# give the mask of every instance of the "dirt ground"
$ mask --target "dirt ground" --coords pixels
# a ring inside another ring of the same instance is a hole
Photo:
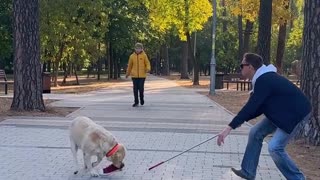
[[[307,145],[303,140],[299,140],[290,144],[288,147],[288,151],[289,153],[301,169],[310,180],[316,180],[320,179],[320,146],[315,146]],[[93,77],[87,78],[83,75],[80,79],[80,85],[74,85],[76,79],[72,78],[67,78],[68,83],[67,86],[51,87],[52,93],[82,93],[102,88],[107,87],[123,80],[116,80],[108,81],[105,79],[98,81]],[[55,100],[45,100],[46,110],[45,112],[14,112],[10,111],[10,107],[12,100],[11,98],[0,98],[0,121],[4,119],[9,116],[65,116],[78,108],[63,108],[51,107],[49,104]],[[234,86],[231,85],[230,90],[217,90],[215,95],[211,96],[206,93],[208,96],[210,98],[217,102],[233,113],[237,113],[245,103],[249,96],[248,91],[236,91]],[[168,79],[174,80],[181,86],[191,88],[204,88],[208,89],[209,87],[210,80],[208,76],[200,76],[200,85],[194,87],[191,80],[180,80],[180,76],[176,75],[171,76],[162,76]],[[0,87],[0,94],[4,94],[3,87]],[[259,120],[253,120],[249,122],[253,124]],[[9,87],[9,93],[12,93],[12,87]],[[58,81],[61,82],[61,79]]]
[[[69,108],[51,107],[49,104],[53,102],[55,100],[44,100],[44,103],[46,107],[46,111],[44,112],[39,111],[35,112],[31,111],[32,112],[22,112],[12,111],[11,112],[10,107],[12,103],[12,98],[0,98],[0,122],[6,118],[12,116],[41,116],[45,117],[52,116],[59,116],[63,117],[74,111],[79,108]]]
[[[85,76],[79,76],[79,81],[80,85],[76,85],[76,80],[74,76],[67,79],[67,83],[63,86],[61,84],[63,78],[58,78],[58,87],[51,87],[51,93],[83,93],[91,91],[102,88],[108,87],[116,83],[124,80],[107,80],[103,75],[99,81],[98,81],[96,77],[92,76],[88,78]],[[13,116],[60,116],[64,117],[79,108],[67,108],[51,107],[50,104],[52,102],[56,100],[51,100],[45,99],[44,102],[46,109],[44,112],[38,111],[23,112],[11,111],[10,107],[12,103],[12,98],[0,98],[0,121],[1,121],[8,117]],[[9,84],[8,89],[9,94],[13,92],[13,86]],[[4,95],[4,87],[0,86],[0,95]]]

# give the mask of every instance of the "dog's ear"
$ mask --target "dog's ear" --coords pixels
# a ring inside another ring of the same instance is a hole
[[[98,142],[100,139],[100,137],[98,133],[96,132],[92,132],[90,135],[91,140],[94,142]]]

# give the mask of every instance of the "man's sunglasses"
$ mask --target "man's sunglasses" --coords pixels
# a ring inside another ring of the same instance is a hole
[[[240,67],[242,70],[244,66],[249,66],[251,64],[240,64]]]

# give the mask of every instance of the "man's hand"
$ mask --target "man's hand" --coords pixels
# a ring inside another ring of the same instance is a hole
[[[220,132],[218,136],[217,143],[219,146],[224,143],[225,136],[226,138],[232,129],[229,125],[228,128],[227,126],[224,130]]]

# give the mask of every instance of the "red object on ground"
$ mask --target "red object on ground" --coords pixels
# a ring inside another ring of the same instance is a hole
[[[112,164],[107,167],[103,169],[103,173],[105,173],[105,174],[113,172],[113,171],[122,170],[122,169],[124,166],[124,164],[121,164],[121,167],[119,168],[115,166]]]

